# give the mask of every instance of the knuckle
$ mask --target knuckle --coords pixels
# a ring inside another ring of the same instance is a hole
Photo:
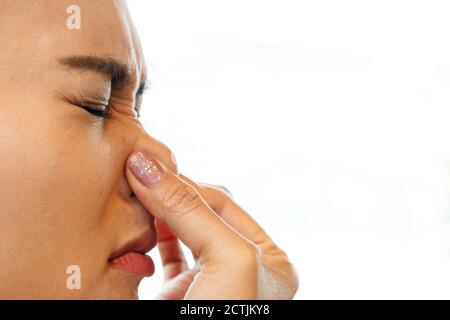
[[[186,184],[180,184],[167,191],[162,202],[165,210],[176,213],[186,213],[192,211],[203,204],[203,201],[199,194],[190,186]]]
[[[260,267],[262,263],[262,259],[260,251],[258,247],[254,244],[249,241],[244,241],[241,245],[239,249],[235,252],[237,255],[236,259],[233,259],[234,261],[242,272],[246,271],[253,275],[257,274]]]
[[[232,195],[228,188],[223,185],[217,185],[217,188],[223,193],[227,196],[230,197],[232,197]]]
[[[213,192],[218,196],[226,198],[232,198],[232,195],[228,188],[227,188],[223,185],[201,183],[200,185],[202,189],[209,190]]]
[[[255,244],[249,241],[245,240],[246,241],[243,241],[240,247],[239,254],[239,255],[243,261],[251,263],[258,263],[261,257],[261,253],[259,247]]]

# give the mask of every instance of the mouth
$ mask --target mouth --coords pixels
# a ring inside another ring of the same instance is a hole
[[[124,245],[119,249],[113,252],[110,256],[108,260],[112,267],[125,271],[149,277],[154,273],[155,267],[151,257],[145,254],[146,253],[156,246],[157,240],[155,232],[151,230],[147,230],[147,231]]]

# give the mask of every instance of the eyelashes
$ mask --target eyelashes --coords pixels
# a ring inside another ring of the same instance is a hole
[[[85,101],[81,101],[77,99],[73,99],[65,97],[63,97],[63,101],[64,100],[72,105],[82,109],[87,112],[93,116],[108,120],[113,118],[112,109],[108,102],[104,101],[95,101],[89,100]],[[140,117],[140,109],[138,106],[133,108],[136,113],[138,119]]]
[[[106,119],[112,119],[112,113],[109,106],[107,105],[100,105],[96,107],[89,106],[78,104],[77,106],[81,107],[83,109],[93,115],[99,117]],[[137,118],[140,118],[140,112],[139,108],[134,108],[135,111],[137,115]],[[100,107],[100,109],[97,108]]]
[[[80,104],[77,105],[92,115],[106,119],[112,119],[112,113],[109,107],[110,106],[104,105],[92,106]]]

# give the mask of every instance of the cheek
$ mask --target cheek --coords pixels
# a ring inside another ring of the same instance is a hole
[[[73,123],[61,119],[57,120],[41,116],[40,120],[35,118],[27,122],[22,120],[20,128],[11,125],[8,131],[3,125],[3,137],[7,136],[0,149],[1,172],[0,195],[2,201],[2,209],[10,209],[26,213],[28,209],[33,212],[35,217],[50,219],[54,215],[61,217],[61,213],[74,208],[80,210],[89,208],[93,212],[96,203],[100,206],[112,182],[107,178],[113,169],[108,161],[109,155],[109,149],[102,146],[101,142],[80,124],[77,128]],[[89,213],[85,215],[81,210],[76,218],[90,217]],[[21,128],[27,128],[21,132],[16,131]]]
[[[113,183],[111,172],[114,170],[109,148],[100,142],[81,124],[62,120],[58,121],[47,115],[30,118],[5,119],[1,129],[3,142],[0,148],[0,160],[2,164],[0,171],[0,242],[5,250],[0,251],[0,263],[2,267],[0,274],[0,281],[16,273],[18,278],[10,284],[20,283],[21,279],[27,279],[29,288],[34,282],[29,279],[34,278],[41,290],[53,284],[64,287],[66,278],[65,269],[69,264],[80,264],[86,279],[94,278],[100,275],[102,266],[95,264],[104,259],[99,259],[95,262],[90,262],[93,243],[98,243],[100,247],[105,246],[106,240],[99,240],[99,235],[103,234],[104,209]],[[46,283],[39,283],[37,279],[46,279]],[[8,286],[8,282],[3,282],[3,286]]]

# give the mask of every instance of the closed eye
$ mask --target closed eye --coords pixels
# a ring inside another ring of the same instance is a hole
[[[140,118],[140,108],[136,107],[134,109],[136,112],[138,118]]]
[[[79,107],[80,107],[91,114],[98,117],[101,117],[105,119],[110,119],[112,118],[112,114],[110,109],[108,105],[99,105],[79,104],[75,104]]]

